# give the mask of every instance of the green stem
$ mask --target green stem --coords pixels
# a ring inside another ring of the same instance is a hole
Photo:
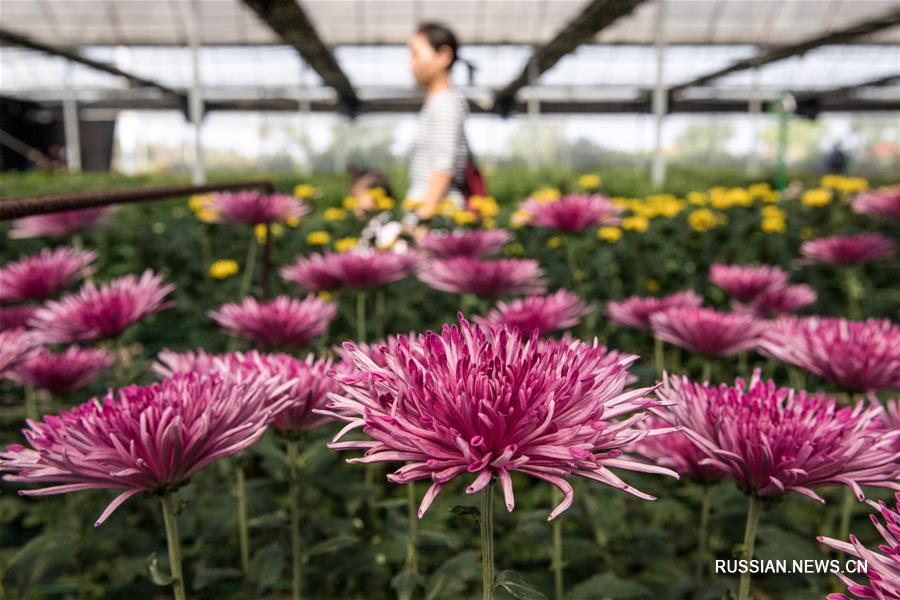
[[[186,596],[182,568],[181,550],[177,522],[174,509],[172,494],[167,492],[161,499],[166,534],[171,575],[173,579],[172,584],[174,596],[175,600],[186,600]]]
[[[571,289],[577,293],[580,291],[580,286],[579,279],[577,276],[577,260],[575,254],[575,249],[572,238],[567,237],[565,240],[567,265],[569,270],[572,288]]]
[[[748,370],[749,370],[748,351],[743,351],[738,354],[738,369],[740,377],[746,377],[749,375]]]
[[[261,283],[262,297],[267,300],[271,295],[270,285],[271,285],[270,276],[271,258],[273,247],[273,235],[271,223],[266,223],[265,228],[265,240],[263,244],[263,250],[261,278]]]
[[[704,358],[702,363],[702,367],[701,382],[708,382],[711,378],[712,365],[710,360]]]
[[[256,239],[254,230],[251,229],[249,243],[244,266],[244,274],[239,293],[239,299],[243,299],[249,292],[252,283],[255,265],[258,243]]]
[[[708,530],[709,526],[710,506],[711,495],[709,486],[705,485],[702,488],[700,519],[698,535],[698,555],[695,573],[695,581],[698,585],[702,582],[706,563],[708,555],[708,547],[709,535]]]
[[[298,473],[298,465],[299,449],[297,440],[288,440],[287,445],[287,458],[289,470],[289,487],[291,530],[291,543],[293,564],[292,595],[293,600],[297,600],[301,597],[303,580],[303,563],[301,547],[300,514],[300,483]]]
[[[856,500],[853,492],[849,487],[844,487],[841,509],[838,540],[845,541],[848,539],[850,528],[850,523]]]
[[[759,501],[755,496],[751,495],[749,501],[745,533],[742,554],[742,558],[747,561],[752,560],[756,536],[761,510],[761,505]],[[739,589],[738,600],[749,600],[750,596],[750,585],[751,581],[750,570],[749,568],[741,575]]]
[[[366,342],[366,319],[365,292],[359,291],[356,298],[356,316],[357,342]]]
[[[33,385],[29,384],[25,384],[24,388],[25,394],[25,410],[26,418],[36,421],[39,417],[39,414],[35,389]]]
[[[405,486],[407,489],[407,512],[409,527],[409,537],[407,549],[406,567],[416,572],[418,568],[417,552],[418,532],[417,502],[416,504],[415,482],[410,482]]]
[[[249,580],[250,576],[249,525],[248,524],[246,496],[245,474],[242,466],[238,464],[236,467],[236,484],[235,493],[237,500],[237,510],[239,533],[239,542],[241,562],[241,568],[245,579]]]
[[[665,370],[665,352],[664,343],[661,339],[655,338],[654,341],[654,360],[656,369],[657,377],[660,378]]]
[[[552,523],[552,550],[551,567],[553,571],[554,579],[555,600],[561,600],[564,598],[564,575],[561,518],[555,518]],[[555,506],[562,500],[561,493],[556,487],[552,487],[552,505]]]
[[[375,293],[375,334],[378,340],[384,339],[385,323],[385,292],[383,288],[378,288]]]
[[[844,278],[845,290],[847,295],[848,305],[848,315],[851,320],[861,320],[862,314],[859,301],[861,296],[862,286],[855,267],[847,267],[844,271]]]
[[[483,577],[483,585],[482,600],[494,600],[494,557],[493,524],[493,481],[482,490],[480,509],[480,523]]]

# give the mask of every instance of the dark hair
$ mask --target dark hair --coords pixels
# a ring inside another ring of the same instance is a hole
[[[366,179],[366,189],[370,190],[374,188],[382,188],[387,196],[393,197],[392,189],[389,181],[386,175],[378,170],[365,168],[360,165],[350,165],[349,170],[351,177],[351,187],[361,180]]]
[[[451,52],[451,61],[447,68],[451,68],[457,59],[459,43],[455,34],[449,28],[442,24],[434,22],[426,22],[418,26],[417,33],[424,35],[432,47],[436,51],[445,46],[449,48]]]

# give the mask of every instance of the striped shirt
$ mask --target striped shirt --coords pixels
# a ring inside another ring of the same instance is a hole
[[[465,119],[468,114],[468,105],[464,96],[455,88],[447,88],[434,93],[426,102],[419,113],[412,150],[407,198],[415,200],[421,199],[425,194],[430,178],[435,171],[450,173],[452,177],[451,183],[446,195],[459,201],[461,207],[464,202],[463,190],[465,179],[464,173],[468,154],[468,148],[464,128]]]

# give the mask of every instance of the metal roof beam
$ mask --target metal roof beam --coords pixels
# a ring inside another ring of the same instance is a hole
[[[43,43],[5,29],[0,28],[0,42],[22,47],[52,55],[61,57],[73,62],[116,76],[124,78],[132,84],[139,87],[155,88],[165,94],[179,98],[182,102],[186,102],[186,97],[183,93],[152,80],[144,78],[122,70],[113,65],[85,57],[76,51],[49,45]]]
[[[706,75],[701,76],[670,88],[670,93],[675,93],[693,87],[701,86],[727,75],[737,72],[762,66],[794,56],[803,54],[811,50],[825,45],[838,44],[863,36],[877,32],[900,24],[900,9],[899,9],[849,27],[813,37],[801,42],[785,46],[777,46],[751,57],[736,62]]]
[[[494,111],[502,115],[508,115],[516,102],[515,98],[518,91],[529,83],[532,73],[532,64],[536,78],[555,65],[558,61],[581,45],[590,41],[596,34],[632,11],[646,0],[592,0],[589,4],[547,43],[535,49],[533,54],[519,75],[494,96]]]
[[[327,85],[333,88],[337,93],[345,110],[352,115],[356,112],[360,102],[356,92],[330,50],[319,35],[310,19],[297,0],[242,0],[250,8],[287,44],[295,48],[300,54],[305,62],[311,66]]]

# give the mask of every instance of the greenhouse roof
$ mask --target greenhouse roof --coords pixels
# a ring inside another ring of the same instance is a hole
[[[102,108],[169,108],[182,106],[191,81],[186,11],[196,8],[205,98],[209,109],[296,110],[303,94],[312,110],[414,111],[421,100],[408,73],[404,42],[419,21],[434,20],[450,23],[464,43],[462,55],[479,67],[472,75],[459,70],[455,76],[476,110],[521,111],[527,98],[540,98],[542,112],[649,112],[655,69],[655,34],[660,2],[654,0],[153,0],[1,0],[0,31],[0,94],[53,104],[74,88],[81,103]],[[666,0],[660,27],[667,45],[663,83],[673,90],[670,109],[690,111],[744,110],[751,95],[766,101],[785,91],[824,110],[900,110],[900,8],[895,0]]]
[[[323,39],[330,45],[361,45],[404,44],[417,23],[433,19],[451,24],[466,44],[546,44],[590,2],[583,0],[304,0],[300,3]],[[882,16],[898,9],[896,0],[668,0],[664,27],[669,44],[717,44],[786,45],[840,29],[849,23]],[[187,0],[3,0],[0,21],[4,28],[47,43],[73,47],[100,45],[185,45],[187,41],[181,5]],[[243,0],[197,0],[201,43],[212,45],[280,45],[282,41]],[[605,44],[654,44],[655,3],[649,0],[592,37],[593,42]],[[900,27],[896,26],[853,40],[858,43],[897,43],[900,38]]]

